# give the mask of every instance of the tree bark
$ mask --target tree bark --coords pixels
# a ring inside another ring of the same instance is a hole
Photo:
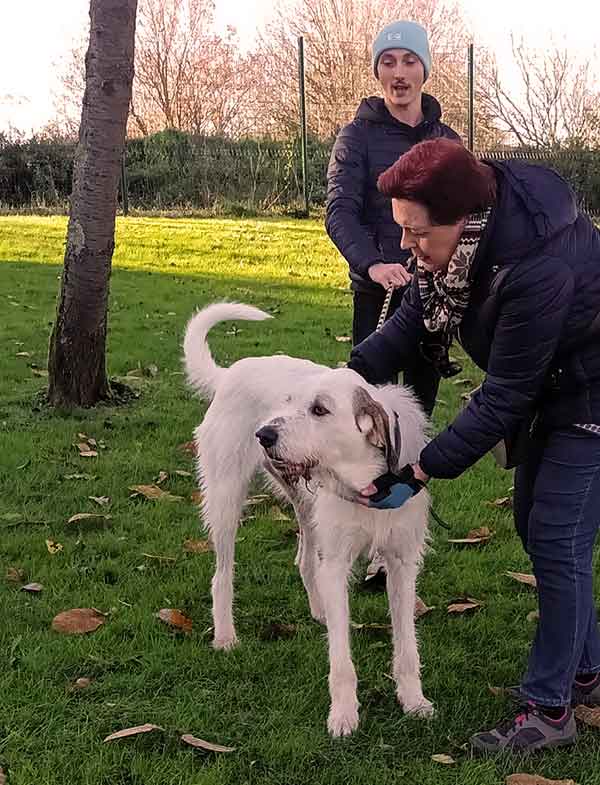
[[[50,341],[48,366],[49,372],[49,402],[58,407],[92,406],[111,397],[105,362],[109,286],[113,249],[120,164],[124,147],[134,68],[134,47],[137,0],[90,0],[90,40],[86,58],[86,86],[83,102],[78,145],[74,165],[70,215],[57,315]]]

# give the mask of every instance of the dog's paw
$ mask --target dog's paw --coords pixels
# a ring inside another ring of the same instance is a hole
[[[435,713],[434,704],[424,697],[414,701],[406,701],[408,700],[401,701],[404,712],[415,718],[424,719],[430,719],[434,717]]]
[[[213,640],[212,645],[215,650],[219,650],[228,651],[235,647],[240,643],[237,637],[234,633],[232,636],[224,637],[215,637]]]
[[[329,732],[333,737],[348,736],[358,727],[359,719],[357,707],[336,707],[332,706],[329,715],[327,724]]]

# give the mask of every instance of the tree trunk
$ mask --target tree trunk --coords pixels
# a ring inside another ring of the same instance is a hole
[[[79,140],[74,166],[70,214],[59,303],[49,350],[49,400],[52,405],[69,408],[76,406],[91,406],[110,397],[105,360],[109,286],[113,249],[120,164],[124,146],[133,75],[135,26],[137,0],[90,0],[90,40],[86,58],[86,86],[83,101]]]

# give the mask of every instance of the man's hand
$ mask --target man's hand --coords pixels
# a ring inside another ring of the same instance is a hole
[[[412,276],[402,264],[397,263],[391,264],[381,263],[377,263],[368,268],[369,277],[375,282],[379,284],[387,290],[391,287],[397,288],[405,286],[411,281]]]

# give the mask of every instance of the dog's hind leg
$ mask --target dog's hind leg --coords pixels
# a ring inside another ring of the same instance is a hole
[[[204,525],[208,529],[216,556],[216,568],[212,581],[212,610],[214,629],[213,648],[227,650],[238,644],[233,617],[233,587],[235,538],[243,505],[247,496],[250,481],[254,473],[256,462],[252,454],[241,455],[241,451],[226,452],[228,459],[218,460],[221,450],[209,450],[206,441],[202,444],[200,438],[197,440],[199,449],[198,463],[203,495],[202,506]],[[233,455],[235,460],[235,465],[230,461]]]
[[[391,614],[393,633],[393,676],[396,683],[398,700],[405,712],[421,717],[431,717],[434,712],[433,704],[423,695],[420,674],[420,661],[415,628],[414,614],[416,595],[416,580],[419,567],[415,561],[403,561],[396,554],[384,552],[387,568],[387,591]]]

